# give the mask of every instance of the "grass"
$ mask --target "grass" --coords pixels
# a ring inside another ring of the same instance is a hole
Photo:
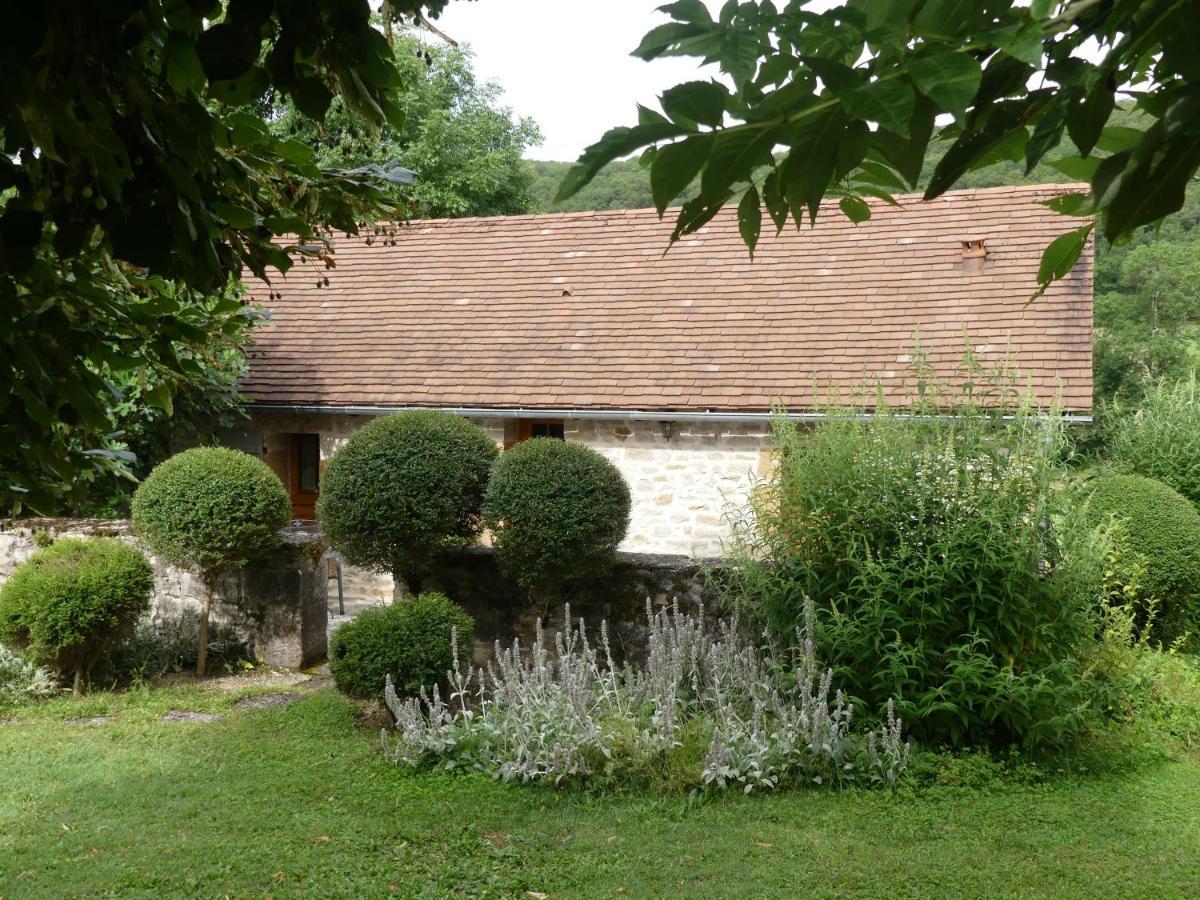
[[[803,791],[764,797],[723,796],[700,804],[497,784],[483,776],[411,775],[383,762],[374,731],[356,723],[356,707],[326,688],[280,709],[242,713],[231,708],[242,692],[220,694],[179,686],[48,702],[0,728],[0,898],[89,896],[374,897],[517,896],[583,897],[942,896],[989,897],[1190,896],[1200,881],[1200,761],[1190,758],[1141,767],[1126,775],[1054,779],[1038,785],[998,784],[983,790],[940,788],[896,795],[875,791]],[[227,718],[210,724],[160,722],[161,713],[172,707],[218,712]],[[66,718],[116,714],[117,722],[91,726],[68,724]]]

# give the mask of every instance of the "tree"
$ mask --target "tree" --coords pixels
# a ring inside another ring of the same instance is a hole
[[[214,308],[195,301],[223,290],[245,268],[262,277],[269,265],[285,271],[297,255],[316,265],[331,264],[326,227],[356,232],[361,221],[387,222],[405,211],[397,188],[407,174],[382,168],[322,170],[308,146],[273,134],[259,111],[265,97],[285,98],[304,116],[321,121],[336,97],[373,127],[401,124],[403,79],[384,36],[372,26],[369,0],[131,0],[123,3],[63,2],[13,6],[5,18],[7,51],[0,59],[0,271],[0,470],[0,510],[52,509],[73,483],[129,461],[103,444],[112,423],[103,396],[113,393],[105,371],[143,372],[166,377],[154,400],[169,410],[172,382],[198,375],[194,352],[244,313],[238,306]],[[390,16],[437,15],[447,0],[390,0]]]
[[[1135,246],[1123,256],[1114,290],[1101,293],[1096,297],[1095,316],[1097,329],[1096,356],[1096,391],[1099,396],[1110,398],[1118,393],[1134,397],[1140,396],[1144,384],[1165,377],[1179,377],[1187,372],[1194,358],[1188,349],[1195,344],[1195,325],[1200,315],[1200,242],[1160,240]]]
[[[426,44],[412,31],[398,31],[393,36],[395,64],[404,81],[398,101],[406,113],[401,125],[386,124],[377,135],[342,99],[335,99],[321,126],[288,103],[271,124],[275,135],[300,141],[315,149],[317,162],[326,167],[355,167],[396,162],[416,172],[417,178],[410,191],[416,216],[447,217],[517,214],[529,211],[531,175],[520,160],[524,151],[541,140],[537,125],[529,118],[514,119],[511,109],[497,105],[502,90],[496,82],[476,80],[470,51],[443,43]]]
[[[646,60],[669,55],[693,56],[718,65],[729,83],[688,81],[661,94],[661,112],[641,107],[636,126],[612,129],[586,150],[560,187],[559,200],[573,195],[610,161],[645,148],[655,203],[660,212],[698,175],[701,193],[681,206],[672,241],[701,227],[734,197],[734,185],[754,177],[737,202],[742,236],[752,252],[761,231],[764,207],[776,229],[814,219],[822,198],[837,198],[843,214],[857,222],[871,216],[865,197],[890,200],[895,191],[914,189],[921,181],[926,150],[936,131],[951,143],[929,178],[923,194],[935,198],[970,172],[1005,160],[1020,161],[1030,172],[1068,137],[1079,151],[1053,163],[1065,175],[1090,182],[1090,194],[1065,194],[1049,204],[1066,215],[1094,216],[1047,246],[1038,275],[1042,287],[1071,270],[1095,227],[1111,242],[1182,207],[1187,184],[1200,164],[1200,63],[1190,37],[1200,26],[1200,7],[1177,0],[1037,0],[1022,6],[1010,0],[844,0],[826,12],[812,12],[802,0],[791,0],[781,11],[771,2],[726,2],[715,20],[702,0],[679,0],[662,8],[673,20],[650,31],[634,54]],[[1121,89],[1133,95],[1139,124],[1110,124]],[[1100,46],[1100,60],[1088,60],[1088,42]]]
[[[492,533],[500,568],[543,605],[569,594],[571,590],[609,574],[617,547],[625,537],[629,523],[631,498],[628,485],[618,468],[602,454],[584,445],[548,438],[536,438],[520,443],[504,453],[496,463],[489,480],[483,506],[484,522]]]
[[[135,533],[163,560],[197,570],[206,590],[200,614],[196,675],[205,676],[210,609],[217,582],[223,575],[240,570],[249,563],[262,558],[281,544],[279,532],[288,523],[291,512],[290,498],[279,479],[259,458],[227,448],[200,447],[179,453],[155,468],[134,494],[131,516]]]
[[[482,526],[481,509],[491,467],[498,453],[496,443],[478,426],[461,417],[437,410],[414,410],[373,419],[353,434],[325,466],[316,510],[318,521],[332,548],[341,553],[347,563],[379,572],[389,572],[415,594],[439,553],[447,549],[465,546],[477,539]]]

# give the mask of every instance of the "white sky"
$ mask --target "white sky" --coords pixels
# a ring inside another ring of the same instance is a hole
[[[653,106],[658,93],[682,81],[711,77],[697,69],[695,59],[674,57],[646,63],[629,55],[647,31],[668,19],[654,11],[667,0],[483,0],[466,2],[452,2],[434,24],[458,42],[469,44],[476,56],[475,68],[479,77],[497,80],[505,90],[504,102],[518,114],[534,118],[543,132],[543,144],[526,152],[530,158],[573,161],[610,126],[635,124],[637,102]],[[706,0],[711,10],[719,10],[721,0]]]

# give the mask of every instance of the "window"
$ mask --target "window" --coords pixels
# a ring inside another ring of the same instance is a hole
[[[565,440],[564,431],[564,424],[561,422],[532,422],[530,427],[531,433],[531,437],[547,437]]]
[[[319,449],[319,436],[315,434],[299,434],[297,438],[297,489],[301,492],[314,492],[318,491],[320,454]]]
[[[543,420],[520,420],[518,434],[518,442],[538,437],[546,437],[561,440],[565,440],[564,424],[563,420],[541,419]]]

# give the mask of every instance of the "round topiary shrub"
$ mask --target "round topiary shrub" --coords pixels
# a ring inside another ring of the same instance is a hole
[[[1194,633],[1200,625],[1200,515],[1188,499],[1164,483],[1145,477],[1129,475],[1110,475],[1093,479],[1085,485],[1088,492],[1083,508],[1084,520],[1093,527],[1115,520],[1121,525],[1117,536],[1122,548],[1140,556],[1145,564],[1138,580],[1138,595],[1144,601],[1157,603],[1152,634],[1157,639],[1169,642],[1189,631]]]
[[[316,514],[331,547],[339,551],[348,563],[375,571],[388,572],[405,581],[409,589],[416,592],[439,551],[473,542],[481,530],[480,509],[490,469],[498,452],[495,444],[481,428],[458,416],[433,410],[406,412],[376,419],[355,432],[325,467]]]
[[[67,538],[37,552],[17,568],[0,590],[0,638],[22,650],[41,663],[55,667],[61,674],[74,672],[74,685],[77,693],[92,666],[133,630],[138,620],[149,610],[154,583],[152,568],[144,556],[135,549],[115,539],[105,538],[87,540]]]
[[[197,674],[203,677],[206,665],[209,611],[217,578],[267,554],[280,545],[279,531],[288,523],[291,513],[290,499],[278,477],[260,459],[232,449],[193,448],[173,456],[156,467],[138,489],[131,504],[134,530],[162,560],[198,570],[204,581],[206,590],[200,621]]]
[[[609,460],[590,448],[550,438],[537,438],[517,444],[503,455],[494,468],[485,500],[485,521],[492,533],[501,569],[534,596],[545,601],[559,598],[572,586],[606,573],[611,567],[616,547],[626,535],[630,513],[630,491],[621,473]]]
[[[453,664],[452,631],[457,630],[460,668],[470,664],[474,621],[465,611],[441,593],[427,593],[408,599],[402,599],[389,606],[364,611],[335,631],[330,640],[330,670],[338,689],[351,696],[370,699],[382,697],[386,678],[390,674],[397,694],[411,694],[444,681]]]

